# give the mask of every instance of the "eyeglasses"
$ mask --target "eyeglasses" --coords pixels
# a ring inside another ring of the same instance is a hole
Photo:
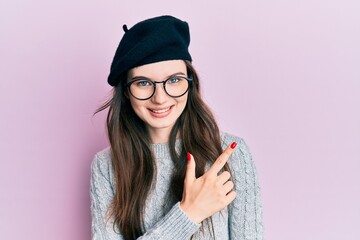
[[[182,76],[172,76],[164,81],[156,82],[158,81],[153,81],[147,78],[138,78],[134,80],[127,83],[126,86],[133,97],[139,100],[146,100],[151,98],[154,94],[156,90],[156,84],[162,84],[165,91],[169,96],[175,98],[183,96],[188,90],[191,83],[193,79]]]

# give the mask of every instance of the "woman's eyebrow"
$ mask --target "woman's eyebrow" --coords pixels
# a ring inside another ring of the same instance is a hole
[[[147,79],[151,80],[150,78],[143,76],[135,76],[131,78],[131,80],[142,79]],[[166,77],[165,79],[167,79],[171,77],[179,75],[184,75],[184,76],[186,75],[182,72],[178,72],[173,74],[172,74]]]
[[[178,72],[173,74],[172,74],[167,77],[168,78],[179,75],[184,75],[184,76],[186,75],[182,72]]]

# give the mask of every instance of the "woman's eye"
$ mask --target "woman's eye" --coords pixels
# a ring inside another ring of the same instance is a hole
[[[151,85],[151,83],[149,81],[144,80],[136,82],[136,85],[140,87],[143,87]]]
[[[180,81],[180,79],[176,77],[172,78],[171,78],[167,81],[171,84],[172,83],[176,83]]]

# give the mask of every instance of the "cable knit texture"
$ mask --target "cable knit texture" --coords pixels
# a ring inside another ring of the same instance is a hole
[[[212,220],[215,236],[213,236],[211,228],[205,224],[204,228],[199,224],[192,222],[182,210],[179,202],[173,202],[169,200],[169,190],[171,174],[174,166],[170,156],[169,148],[167,144],[153,144],[152,147],[156,158],[157,168],[157,179],[155,187],[147,198],[144,215],[144,235],[137,239],[150,240],[160,239],[165,240],[197,239],[240,240],[263,240],[263,232],[262,211],[260,189],[255,166],[248,148],[244,140],[226,133],[221,133],[222,145],[224,149],[234,141],[238,143],[237,148],[228,161],[235,186],[234,188],[237,193],[236,199],[226,208],[220,212],[213,215]],[[92,226],[92,240],[119,240],[124,239],[118,228],[113,229],[113,218],[106,222],[106,213],[111,202],[114,196],[114,175],[110,155],[110,149],[109,147],[96,154],[93,160],[91,170],[91,184],[90,188],[91,202]],[[181,143],[179,139],[176,143],[176,148],[180,147]]]

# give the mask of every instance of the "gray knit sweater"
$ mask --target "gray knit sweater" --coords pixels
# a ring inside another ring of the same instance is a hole
[[[157,181],[146,202],[144,217],[144,235],[137,239],[149,240],[160,239],[167,240],[190,239],[192,235],[194,239],[217,239],[222,240],[263,239],[262,209],[260,195],[260,189],[255,166],[247,146],[243,139],[227,134],[221,134],[223,148],[225,148],[235,140],[238,145],[228,162],[234,178],[235,190],[238,193],[236,199],[226,208],[220,212],[213,215],[212,220],[215,236],[212,235],[213,231],[209,227],[204,220],[204,227],[191,221],[181,209],[179,203],[169,201],[168,195],[169,191],[170,177],[174,166],[170,156],[169,148],[167,144],[153,144],[152,147],[156,158],[157,168]],[[107,223],[105,220],[105,215],[114,195],[114,175],[110,157],[110,150],[109,147],[96,154],[92,163],[91,172],[91,185],[90,189],[91,201],[92,225],[92,240],[118,240],[123,239],[123,236],[113,231],[113,222],[111,218]],[[176,146],[180,147],[180,141],[176,141]]]

